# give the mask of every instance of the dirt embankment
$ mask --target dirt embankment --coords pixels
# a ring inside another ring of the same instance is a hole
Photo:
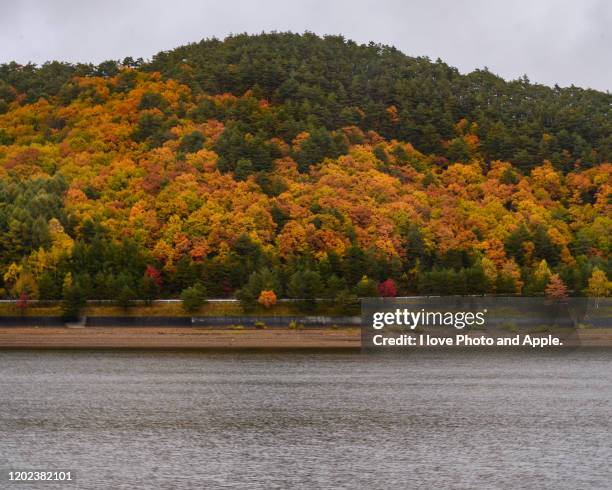
[[[0,349],[277,349],[348,349],[359,350],[361,346],[360,329],[354,327],[303,329],[276,328],[270,329],[226,329],[159,327],[80,327],[12,327],[0,329]],[[612,329],[588,329],[577,331],[576,341],[578,345],[585,347],[612,347]]]
[[[129,348],[178,349],[273,348],[297,349],[302,348],[359,349],[361,344],[360,339],[360,330],[356,328],[318,329],[254,329],[234,330],[160,327],[118,328],[108,327],[62,328],[15,327],[11,328],[0,328],[0,348],[38,348],[42,349],[97,348],[125,349]]]

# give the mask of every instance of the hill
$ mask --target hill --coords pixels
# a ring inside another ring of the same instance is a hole
[[[484,70],[465,75],[439,61],[409,57],[388,46],[356,44],[339,37],[274,33],[204,41],[157,54],[150,62],[129,59],[97,65],[51,63],[41,66],[0,65],[0,261],[4,295],[49,298],[110,298],[129,303],[130,298],[174,295],[199,282],[212,297],[238,295],[247,306],[254,303],[262,290],[273,290],[276,295],[301,298],[329,297],[350,304],[354,295],[432,293],[540,294],[556,272],[575,294],[582,294],[610,274],[610,155],[611,149],[610,94],[573,87],[563,89],[530,84],[526,78],[509,83]]]
[[[167,79],[174,79],[189,86],[194,93],[242,95],[251,89],[257,97],[284,106],[283,124],[273,131],[291,141],[299,132],[315,126],[331,130],[350,125],[378,132],[383,138],[410,141],[419,151],[442,155],[454,161],[469,159],[469,152],[456,137],[454,125],[463,118],[477,125],[475,131],[482,143],[480,150],[484,158],[506,160],[525,170],[547,159],[566,171],[578,162],[584,167],[610,161],[612,149],[612,125],[610,117],[612,94],[574,87],[562,88],[531,84],[526,76],[516,81],[507,82],[486,70],[478,70],[466,75],[440,61],[409,57],[394,48],[377,44],[359,45],[338,36],[318,37],[312,34],[271,33],[257,36],[241,35],[229,37],[223,41],[207,40],[159,53],[149,62],[127,58],[122,62],[108,61],[96,66],[84,64],[74,65],[51,62],[42,66],[9,64],[0,65],[0,99],[10,100],[13,89],[28,102],[62,93],[68,98],[66,83],[74,76],[116,76],[123,65],[161,74]]]

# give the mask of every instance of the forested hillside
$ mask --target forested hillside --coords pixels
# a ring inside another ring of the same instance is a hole
[[[343,304],[357,296],[409,294],[542,294],[552,278],[563,281],[572,294],[604,294],[609,290],[610,260],[612,140],[611,95],[591,90],[533,85],[526,78],[508,83],[486,70],[464,75],[444,63],[409,57],[388,46],[355,44],[338,37],[286,34],[268,34],[204,41],[159,54],[149,61],[128,59],[96,65],[51,63],[42,66],[0,65],[0,272],[3,296],[54,299],[73,296],[116,299],[168,297],[196,284],[210,296],[239,296],[247,306],[256,302],[262,291],[274,291],[275,297],[333,297]]]

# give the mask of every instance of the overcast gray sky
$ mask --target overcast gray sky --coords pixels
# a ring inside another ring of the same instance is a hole
[[[98,1],[76,0],[0,0],[0,62],[12,61],[41,63],[47,60],[88,61],[96,63],[108,59],[121,59],[126,56],[150,58],[154,53],[208,37],[224,37],[231,33],[268,31],[272,30],[302,32],[307,30],[320,34],[341,34],[358,42],[374,41],[395,46],[408,55],[438,57],[465,72],[486,66],[493,72],[511,80],[526,73],[533,82],[566,86],[571,84],[612,91],[612,1],[604,0],[339,0],[199,0],[112,0]]]

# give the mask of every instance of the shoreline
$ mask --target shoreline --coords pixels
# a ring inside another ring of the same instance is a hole
[[[80,327],[76,326],[56,327],[0,327],[0,350],[35,349],[63,350],[70,349],[116,349],[187,350],[294,349],[348,350],[361,351],[361,330],[354,327],[289,329],[285,328],[250,329],[155,327]],[[577,330],[580,347],[612,348],[612,329]]]
[[[360,350],[361,344],[360,328],[333,328],[299,329],[276,328],[270,329],[234,329],[163,327],[10,327],[0,329],[0,349],[165,349],[169,350],[242,349],[335,349]]]

